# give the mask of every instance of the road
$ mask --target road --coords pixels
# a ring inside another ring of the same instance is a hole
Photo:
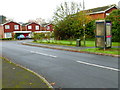
[[[14,62],[22,65],[36,72],[44,77],[50,82],[55,82],[55,83],[54,87],[57,88],[118,88],[118,71],[119,73],[118,64],[118,58],[116,57],[106,56],[102,56],[98,55],[81,53],[65,51],[52,49],[37,47],[22,45],[19,43],[24,41],[5,41],[3,42],[2,43],[2,52],[3,56],[5,56]]]

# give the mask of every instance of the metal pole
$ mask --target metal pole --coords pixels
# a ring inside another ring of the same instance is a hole
[[[83,30],[84,34],[83,38],[84,42],[84,46],[86,46],[85,37],[86,39],[85,34],[85,19],[83,17]],[[84,8],[85,10],[84,0],[83,1],[83,15],[85,15]]]

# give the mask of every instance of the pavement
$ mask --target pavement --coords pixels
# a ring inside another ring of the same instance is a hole
[[[20,44],[27,41],[5,41],[3,42],[2,43],[2,55],[6,57],[13,62],[14,62],[35,72],[44,77],[49,82],[53,84],[51,85],[55,88],[104,88],[107,90],[106,88],[118,88],[118,72],[120,71],[118,67],[118,61],[119,63],[118,57],[114,57],[98,55],[85,53],[75,52],[71,52],[63,50],[51,49],[49,48],[37,47],[25,45]],[[1,52],[1,48],[0,50]]]
[[[32,71],[27,69],[26,68],[19,65],[11,62],[7,59],[3,58],[5,59],[1,59],[0,60],[2,60],[2,87],[3,89],[8,88],[45,88],[47,90],[52,90],[51,84],[50,86],[48,83],[49,82],[46,82],[44,78],[39,75],[38,75]]]
[[[103,53],[90,52],[82,51],[81,50],[89,48],[96,48],[94,47],[85,47],[81,46],[79,47],[75,46],[71,46],[59,45],[48,44],[34,43],[30,40],[31,41],[21,41],[22,46],[23,45],[27,45],[32,46],[41,47],[53,49],[62,50],[74,52],[86,53],[100,55],[111,56],[116,57],[120,57],[120,55],[107,54]],[[117,46],[113,46],[113,47],[118,48]]]

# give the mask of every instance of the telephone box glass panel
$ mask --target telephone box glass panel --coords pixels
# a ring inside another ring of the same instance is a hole
[[[107,37],[109,35],[111,35],[111,23],[106,23],[106,33]]]
[[[96,35],[100,36],[104,36],[104,30],[105,26],[104,28],[104,23],[97,23],[96,26]]]
[[[97,47],[104,47],[105,43],[104,45],[104,37],[98,37],[100,38],[96,38],[96,43]]]

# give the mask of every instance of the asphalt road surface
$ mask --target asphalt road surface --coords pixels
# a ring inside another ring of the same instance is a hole
[[[37,47],[22,45],[19,43],[24,41],[5,41],[3,42],[2,43],[2,52],[3,56],[5,56],[14,62],[22,65],[36,72],[46,78],[50,83],[55,82],[55,85],[52,87],[59,88],[118,88],[118,71],[119,73],[118,64],[118,57],[104,56],[89,54],[81,53],[65,51],[52,49]]]

